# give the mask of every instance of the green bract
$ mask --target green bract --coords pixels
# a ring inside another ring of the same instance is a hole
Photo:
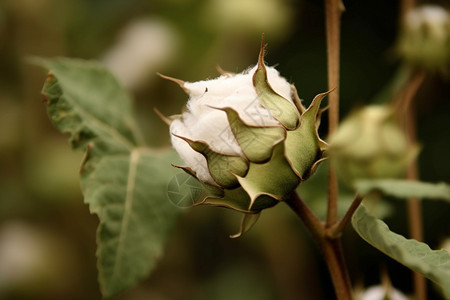
[[[225,74],[214,80],[189,83],[176,80],[190,96],[186,110],[183,114],[171,117],[170,126],[172,144],[187,166],[178,166],[204,183],[207,193],[197,204],[206,204],[226,207],[246,213],[242,223],[241,233],[245,231],[256,221],[258,213],[263,209],[271,207],[289,196],[301,182],[310,176],[321,159],[326,144],[319,137],[317,131],[318,118],[321,101],[328,93],[318,94],[307,109],[302,106],[294,88],[272,68],[266,67],[263,61],[264,51],[262,46],[257,66],[252,69],[239,74]]]

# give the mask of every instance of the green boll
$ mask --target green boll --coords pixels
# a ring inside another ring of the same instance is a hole
[[[387,106],[375,105],[371,105],[354,112],[346,119],[341,124],[337,131],[330,139],[329,154],[333,165],[339,177],[346,183],[351,186],[357,179],[369,179],[392,178],[397,177],[404,174],[408,165],[417,153],[417,147],[409,147],[407,139],[404,133],[395,121],[391,108]]]
[[[397,51],[404,60],[417,67],[435,71],[446,71],[450,65],[450,14],[444,9],[438,6],[426,5],[412,10],[406,15],[397,44]]]

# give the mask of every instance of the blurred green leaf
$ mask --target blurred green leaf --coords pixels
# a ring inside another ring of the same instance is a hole
[[[71,59],[60,58],[51,60],[38,59],[38,63],[51,70],[42,90],[48,105],[49,118],[61,132],[70,132],[72,148],[86,150],[80,172],[82,190],[91,212],[98,215],[100,222],[97,234],[99,279],[103,295],[109,298],[136,284],[139,280],[148,275],[163,251],[164,244],[179,214],[180,210],[168,201],[166,188],[169,181],[178,171],[168,164],[176,160],[176,154],[169,150],[155,150],[141,146],[142,142],[136,125],[130,97],[107,70],[95,62]]]
[[[445,250],[431,250],[427,244],[412,239],[408,239],[389,230],[388,226],[382,221],[368,214],[365,207],[361,205],[352,217],[352,224],[354,228],[361,237],[370,244],[390,257],[411,269],[419,273],[438,284],[442,288],[446,298],[450,297],[450,253]]]
[[[361,180],[356,183],[356,187],[360,194],[367,194],[373,190],[380,191],[384,194],[400,198],[420,198],[437,199],[450,200],[450,186],[444,183],[440,183],[436,184],[416,181],[401,180],[393,179],[385,179],[381,180]]]

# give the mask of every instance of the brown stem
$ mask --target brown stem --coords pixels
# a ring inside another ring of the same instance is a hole
[[[363,199],[363,197],[358,194],[357,194],[354,199],[343,218],[337,223],[330,227],[326,229],[326,234],[328,238],[333,239],[340,237],[345,227],[350,221],[354,213],[361,203]]]
[[[340,51],[340,22],[343,6],[340,0],[325,0],[326,28],[327,33],[326,35],[327,41],[328,87],[329,90],[335,90],[328,96],[330,105],[329,112],[329,134],[332,134],[337,128],[339,120],[339,72],[340,63],[339,65]]]
[[[403,21],[404,21],[405,17],[409,10],[410,10],[415,7],[416,1],[414,0],[403,0],[401,1],[400,2],[400,19],[399,17],[400,22],[400,26],[401,26]]]
[[[329,96],[329,137],[333,134],[337,128],[339,120],[339,72],[340,24],[340,19],[343,8],[343,5],[340,0],[325,0],[326,25],[328,68],[328,89],[330,90],[335,89]],[[338,188],[337,177],[330,164],[329,177],[328,202],[327,219],[327,226],[330,226],[337,222],[338,218],[337,207],[337,202]]]
[[[329,96],[329,128],[328,135],[330,136],[336,131],[339,121],[339,83],[340,31],[340,22],[343,5],[341,0],[325,0],[325,5],[326,23],[328,75],[328,90],[335,89]],[[347,269],[342,252],[341,242],[339,238],[333,239],[328,239],[325,234],[320,237],[318,244],[322,251],[330,273],[334,287],[336,295],[339,300],[352,299],[352,291]],[[329,173],[328,200],[326,227],[330,227],[338,221],[338,184],[336,175],[330,164]]]
[[[323,255],[329,271],[332,280],[336,295],[339,300],[347,300],[352,299],[352,292],[350,280],[342,251],[341,243],[339,238],[331,239],[326,236],[325,226],[310,209],[300,197],[297,193],[292,193],[290,197],[284,201],[289,205],[289,206],[299,217],[305,225],[320,249]]]
[[[403,89],[394,99],[393,107],[402,126],[407,137],[409,148],[417,147],[416,125],[415,114],[415,107],[414,98],[418,90],[424,81],[426,74],[425,72],[417,70],[413,70],[408,81]],[[410,198],[407,204],[407,209],[409,220],[410,237],[419,241],[423,241],[423,225],[420,200],[414,198]],[[427,291],[425,278],[421,275],[419,273],[413,272],[414,289],[417,300],[427,300]],[[413,160],[408,167],[407,174],[407,179],[415,181],[419,179],[417,159],[413,159]]]
[[[329,181],[328,190],[328,197],[327,220],[327,227],[333,226],[337,221],[338,219],[338,209],[337,205],[338,199],[338,187],[337,176],[331,164],[330,163],[329,169],[329,173],[328,177]]]
[[[316,216],[295,191],[289,198],[285,200],[288,205],[297,215],[300,218],[314,238],[324,236],[324,226],[320,219]]]
[[[406,114],[404,126],[408,139],[409,147],[415,147],[417,143],[415,115],[415,108],[412,101],[418,89],[421,85],[425,77],[425,72],[418,72],[414,75],[413,75],[402,96],[403,96],[400,102]],[[423,230],[420,200],[413,198],[409,199],[407,207],[408,211],[410,234],[412,238],[422,242],[423,238]],[[427,300],[427,288],[425,278],[417,272],[413,272],[414,289],[416,298],[418,300]],[[400,8],[399,25],[402,26],[408,12],[416,6],[416,0],[402,0],[400,3]],[[414,159],[408,167],[407,176],[408,180],[416,180],[419,178],[418,171],[417,159]]]
[[[324,256],[333,284],[337,299],[340,300],[349,300],[353,299],[351,284],[343,254],[341,243],[340,239],[324,239],[320,247]]]
[[[405,129],[410,147],[415,147],[417,144],[416,123],[415,112],[415,106],[412,100],[419,87],[424,79],[424,74],[417,74],[412,80],[405,93],[405,102],[407,105],[407,110],[405,124]],[[409,219],[410,237],[419,241],[423,241],[423,225],[421,207],[421,203],[419,199],[415,198],[411,198],[408,202],[407,207]],[[415,295],[417,300],[427,300],[427,287],[425,278],[417,272],[413,272],[413,276]],[[407,173],[407,179],[415,181],[419,179],[419,175],[417,159],[414,159],[409,165]]]
[[[408,205],[409,225],[411,238],[421,241],[423,240],[423,235],[422,216],[420,200],[416,198],[413,198],[408,200]],[[427,290],[426,279],[422,275],[418,273],[413,271],[413,275],[414,287],[415,295],[417,300],[427,300]]]
[[[412,103],[415,95],[422,84],[425,78],[426,74],[425,72],[417,71],[412,71],[409,79],[402,91],[397,96],[394,100],[393,106],[394,110],[398,115],[398,119],[402,120],[402,125],[406,128],[408,122],[413,121],[411,120],[408,121]],[[414,137],[415,135],[415,129],[413,129]],[[414,117],[414,112],[412,112],[412,113]]]

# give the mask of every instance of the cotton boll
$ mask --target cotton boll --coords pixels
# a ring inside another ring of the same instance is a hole
[[[419,30],[421,26],[429,26],[433,29],[429,32],[438,36],[445,37],[447,33],[444,29],[449,19],[449,13],[444,9],[442,7],[430,5],[426,5],[414,10],[407,14],[406,19],[407,26],[414,30]]]
[[[187,82],[183,85],[189,92],[190,98],[187,105],[188,112],[198,117],[203,115],[209,111],[211,107],[219,108],[230,107],[237,111],[242,120],[248,124],[257,126],[268,125],[279,125],[278,121],[274,119],[270,112],[266,109],[262,107],[257,94],[253,85],[253,75],[256,69],[256,66],[239,74],[228,76],[224,75],[216,79],[196,82]],[[280,76],[278,71],[271,67],[267,67],[267,72],[268,80],[275,91],[292,103],[291,86],[284,78]]]
[[[267,74],[268,80],[271,86],[274,90],[276,92],[285,98],[292,102],[292,94],[291,85],[287,82],[285,78],[283,78],[275,68],[271,67],[267,67]]]
[[[314,167],[321,159],[325,150],[324,143],[320,143],[316,126],[320,104],[326,93],[317,95],[305,113],[305,109],[297,107],[292,100],[293,95],[291,86],[274,68],[266,67],[263,60],[265,47],[261,47],[257,65],[239,74],[225,74],[215,79],[196,82],[187,82],[171,79],[182,87],[190,96],[183,113],[164,120],[170,124],[170,132],[173,146],[184,162],[185,170],[202,182],[216,186],[208,187],[199,204],[219,205],[244,212],[241,231],[237,236],[248,230],[256,222],[255,214],[286,199],[299,184],[311,176]]]
[[[207,182],[211,184],[215,184],[214,180],[211,176],[208,169],[207,162],[203,155],[193,150],[186,141],[176,136],[176,135],[184,137],[190,137],[190,133],[187,128],[180,119],[178,119],[173,121],[170,127],[172,145],[186,165],[190,167],[196,174],[197,178],[202,181]]]
[[[74,262],[75,258],[74,254],[64,240],[52,233],[21,221],[10,221],[3,224],[0,229],[0,298],[2,299],[5,294],[12,293],[28,295],[33,295],[33,298],[45,299],[52,295],[65,294],[69,290],[73,283],[77,281],[77,268]],[[72,276],[65,276],[70,273]]]
[[[174,31],[170,28],[168,24],[160,20],[150,19],[139,19],[133,21],[124,27],[118,38],[116,43],[105,53],[101,59],[106,66],[115,74],[125,87],[131,89],[135,89],[145,84],[147,84],[154,72],[170,60],[173,56],[177,47],[177,37]]]
[[[399,37],[397,44],[397,51],[406,61],[418,67],[424,68],[433,71],[447,71],[450,63],[450,14],[443,7],[432,5],[423,5],[410,10],[406,16]]]
[[[355,111],[342,121],[338,129],[330,139],[329,144],[329,151],[330,157],[335,169],[342,180],[348,185],[352,187],[355,181],[361,179],[372,179],[395,178],[403,174],[406,170],[407,165],[417,154],[418,146],[408,147],[407,138],[399,126],[394,118],[393,113],[390,107],[377,105],[370,105]]]
[[[222,111],[215,109],[210,109],[210,111],[197,118],[194,116],[186,114],[185,123],[186,127],[189,128],[189,134],[188,138],[195,140],[206,141],[210,148],[217,152],[232,155],[241,155],[242,152],[231,131],[226,114]]]
[[[382,300],[386,299],[393,300],[408,300],[410,299],[397,289],[391,288],[387,291],[386,287],[385,287],[381,285],[376,285],[378,286],[373,286],[366,289],[360,297],[359,299],[362,300]]]
[[[441,243],[440,248],[441,249],[443,249],[449,252],[450,252],[450,238],[447,238]]]
[[[215,79],[195,82],[185,82],[183,86],[189,93],[189,99],[187,105],[187,109],[180,118],[173,121],[170,127],[173,147],[177,150],[184,162],[195,172],[200,180],[215,184],[208,170],[206,159],[199,153],[193,150],[182,137],[195,141],[204,141],[214,151],[221,154],[244,156],[240,146],[232,132],[226,113],[218,108],[232,107],[245,123],[256,126],[281,125],[268,110],[262,107],[253,84],[253,75],[257,68],[256,66],[239,74],[231,75],[223,75]],[[267,75],[273,89],[292,102],[290,84],[273,68],[268,67]]]
[[[243,34],[247,33],[252,34],[256,32],[264,32],[273,35],[280,35],[288,31],[293,14],[288,5],[287,1],[273,0],[210,0],[206,6],[204,12],[204,19],[207,23],[209,27],[228,33],[233,32]]]

